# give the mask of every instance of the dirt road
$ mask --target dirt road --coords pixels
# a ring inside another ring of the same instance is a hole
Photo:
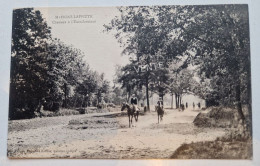
[[[198,113],[191,110],[186,110],[183,112],[167,109],[163,120],[159,125],[157,122],[157,116],[155,112],[148,113],[139,117],[139,122],[134,122],[131,128],[128,127],[128,117],[120,112],[105,113],[80,115],[57,117],[42,118],[27,120],[11,121],[9,125],[8,146],[8,151],[9,157],[20,158],[103,158],[108,159],[112,158],[135,159],[168,159],[181,144],[202,141],[208,141],[213,140],[220,136],[222,136],[227,132],[223,129],[196,128],[192,122]]]

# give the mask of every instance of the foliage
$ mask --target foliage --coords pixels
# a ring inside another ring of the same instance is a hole
[[[84,57],[84,53],[70,45],[68,45],[57,39],[52,38],[50,29],[39,11],[32,8],[25,8],[23,9],[15,9],[13,12],[12,50],[11,64],[10,99],[10,119],[15,119],[30,118],[43,115],[42,110],[59,112],[58,111],[60,107],[83,107],[88,106],[90,102],[95,101],[100,102],[102,95],[109,92],[109,82],[104,79],[104,74],[99,74],[95,71],[91,70],[89,66],[82,57]]]
[[[151,7],[143,6],[120,7],[119,10],[122,16],[113,18],[110,24],[104,27],[109,31],[116,30],[115,37],[124,48],[123,54],[133,57],[131,63],[124,67],[127,70],[132,70],[138,66],[147,66],[145,71],[129,75],[125,75],[130,81],[134,77],[138,80],[141,85],[146,87],[146,94],[151,90],[150,83],[155,81],[155,86],[154,90],[163,94],[167,92],[164,85],[158,86],[160,82],[170,79],[173,83],[174,77],[166,78],[160,68],[153,69],[152,63],[163,64],[165,69],[169,68],[166,62],[179,60],[183,62],[177,71],[193,66],[197,68],[200,84],[205,86],[201,86],[194,81],[194,85],[198,85],[197,91],[193,86],[193,91],[195,91],[207,101],[214,101],[219,104],[224,105],[235,105],[242,119],[244,119],[242,108],[242,102],[245,104],[250,104],[250,97],[251,93],[250,88],[250,67],[248,9],[246,5],[208,5],[206,6],[155,6]],[[147,99],[149,105],[148,94]]]
[[[48,76],[46,71],[47,69],[47,42],[50,38],[50,28],[47,26],[46,21],[43,20],[39,11],[35,11],[31,8],[26,9],[17,9],[13,11],[13,20],[12,41],[11,73],[10,84],[10,118],[19,118],[22,116],[29,118],[33,116],[33,110],[40,109],[36,107],[42,98],[47,95],[47,80],[46,82]]]

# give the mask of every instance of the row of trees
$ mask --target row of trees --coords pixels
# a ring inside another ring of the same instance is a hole
[[[100,102],[103,94],[109,92],[109,82],[104,78],[104,74],[100,74],[90,69],[89,65],[83,59],[84,54],[78,49],[64,43],[58,39],[52,37],[50,28],[42,17],[40,11],[35,10],[32,8],[28,8],[24,9],[15,9],[13,12],[12,48],[11,67],[10,90],[10,109],[9,118],[13,119],[30,118],[34,117],[35,113],[40,111],[42,105],[44,105],[44,109],[48,110],[57,111],[61,106],[66,108],[71,107],[84,107],[91,104],[96,105]]]
[[[122,68],[123,74],[119,76],[118,80],[127,91],[130,94],[132,89],[145,87],[146,91],[147,106],[149,110],[149,93],[153,91],[157,93],[162,97],[167,93],[175,94],[177,101],[180,101],[183,92],[187,91],[195,93],[207,101],[207,105],[217,105],[236,106],[241,119],[245,119],[242,109],[242,104],[246,104],[250,105],[251,101],[250,72],[250,64],[248,10],[247,5],[211,5],[207,6],[157,6],[147,7],[143,6],[135,7],[119,7],[121,15],[113,19],[109,25],[105,25],[106,30],[113,33],[118,42],[125,48],[123,53],[132,57],[130,63]],[[197,72],[191,74],[187,69],[192,68]],[[153,64],[162,64],[163,67],[153,67]],[[191,79],[195,75],[198,79]]]
[[[118,104],[129,100],[132,93],[136,93],[139,100],[146,100],[147,109],[150,109],[149,99],[154,92],[163,98],[168,93],[175,99],[177,108],[181,103],[181,97],[187,93],[194,93],[207,101],[207,105],[217,105],[236,106],[241,118],[245,118],[242,111],[242,104],[251,104],[249,34],[247,5],[215,5],[213,6],[179,6],[123,7],[119,8],[121,15],[114,18],[109,25],[105,25],[106,31],[113,32],[119,43],[125,48],[122,53],[130,56],[130,63],[125,66],[117,66],[115,83],[120,84],[123,88],[116,86],[111,90],[108,81],[104,79],[104,74],[99,74],[91,69],[83,59],[84,54],[79,50],[68,45],[59,40],[52,37],[50,28],[42,17],[40,12],[31,8],[14,10],[13,17],[12,47],[10,93],[10,119],[25,118],[33,117],[35,111],[39,111],[41,105],[45,104],[47,110],[56,110],[58,106],[69,107],[84,107],[90,105],[97,105],[102,99],[102,95],[106,94],[104,100]]]
[[[168,66],[168,68],[158,69],[151,69],[150,73],[150,77],[148,84],[148,89],[147,91],[146,80],[141,77],[146,73],[147,67],[143,72],[142,69],[136,71],[132,65],[130,64],[123,67],[117,68],[116,76],[115,80],[115,84],[117,84],[117,88],[121,86],[123,89],[121,95],[124,96],[122,102],[129,101],[132,94],[135,94],[139,101],[147,101],[147,96],[149,104],[149,98],[151,98],[153,94],[157,94],[163,99],[166,94],[170,94],[172,98],[171,101],[171,108],[173,108],[173,102],[175,96],[175,104],[178,109],[182,103],[182,97],[187,94],[193,94],[198,86],[198,82],[194,78],[194,73],[191,69],[186,69],[178,70],[180,69],[175,67],[179,64],[175,63]],[[149,105],[146,103],[148,106],[149,109]]]

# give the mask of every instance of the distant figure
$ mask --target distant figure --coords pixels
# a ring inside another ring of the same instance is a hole
[[[186,108],[188,108],[188,103],[186,101]]]
[[[193,101],[193,111],[195,109],[195,105]]]
[[[148,111],[147,110],[147,107],[145,105],[144,107],[144,112]]]
[[[201,105],[200,106],[200,101],[198,104],[198,108],[200,109]]]
[[[185,107],[184,104],[181,104],[180,107],[181,107],[181,111],[184,111]]]
[[[163,109],[163,101],[161,97],[160,97],[157,103],[157,107],[158,106]]]
[[[163,106],[163,101],[161,97],[160,97],[157,103],[157,106],[155,107],[155,111],[157,111],[158,119],[158,125],[160,120],[162,121],[164,113]]]
[[[103,109],[107,107],[106,104],[106,103],[103,98],[102,96],[101,101],[101,108]]]

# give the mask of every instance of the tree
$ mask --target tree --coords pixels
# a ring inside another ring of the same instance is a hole
[[[179,108],[182,103],[181,104],[182,98],[185,94],[186,94],[194,92],[194,86],[196,86],[197,85],[195,80],[194,77],[194,73],[190,70],[186,68],[185,69],[181,69],[180,66],[182,66],[182,64],[181,62],[177,63],[176,61],[170,64],[168,70],[169,74],[168,75],[169,79],[167,83],[168,86],[167,86],[169,90],[172,97],[171,108],[173,108],[173,95],[175,95],[176,107],[177,108]]]
[[[154,76],[151,80],[152,84],[151,90],[159,95],[162,99],[163,101],[163,97],[168,93],[168,89],[169,77],[167,68],[160,68],[154,71]]]
[[[234,98],[234,102],[229,104],[236,106],[242,120],[246,119],[245,118],[242,111],[242,100],[247,101],[242,98],[247,98],[250,105],[250,71],[249,42],[248,11],[246,5],[211,5],[206,6],[165,6],[143,7],[122,7],[118,9],[121,13],[121,17],[117,17],[111,21],[111,25],[105,26],[108,31],[116,30],[115,36],[118,40],[125,48],[123,54],[134,55],[138,65],[143,58],[145,63],[141,65],[147,65],[149,69],[151,62],[161,62],[157,60],[161,56],[163,60],[168,58],[177,59],[180,57],[186,58],[183,64],[182,68],[186,68],[190,64],[194,63],[194,65],[200,66],[200,75],[205,72],[205,77],[212,80],[218,78],[218,83],[224,85],[225,81],[225,76],[229,74],[229,78],[234,86],[230,86],[232,92],[229,99]],[[150,69],[140,78],[146,78],[146,92],[148,95],[149,87],[149,83],[153,75]]]
[[[92,96],[95,92],[97,87],[97,82],[95,78],[95,73],[91,70],[90,69],[88,65],[87,65],[83,66],[82,70],[80,70],[81,72],[80,77],[78,77],[78,79],[75,90],[75,96],[77,101],[77,95],[80,95],[81,101],[79,105],[81,107],[85,107],[90,105],[90,103],[89,103]]]
[[[138,82],[137,83],[139,76],[137,73],[135,69],[138,66],[133,64],[129,64],[125,66],[117,68],[116,76],[115,81],[118,81],[116,82],[122,85],[120,86],[126,90],[126,100],[128,103],[133,92],[133,89],[137,86]]]
[[[167,33],[164,32],[167,31],[167,27],[162,27],[158,23],[158,18],[153,12],[153,7],[120,7],[119,10],[121,13],[121,17],[117,17],[113,19],[109,25],[105,25],[106,30],[111,31],[116,30],[115,36],[120,44],[125,47],[123,53],[134,57],[132,62],[126,68],[130,69],[131,66],[138,68],[137,74],[133,75],[137,77],[138,84],[146,88],[147,109],[150,110],[149,97],[150,83],[152,79],[155,75],[152,69],[151,63],[157,63],[157,56],[161,56],[160,53],[160,47],[161,49],[166,41],[167,43]],[[140,65],[141,67],[140,71],[139,69]]]
[[[109,85],[109,81],[105,80],[104,75],[104,73],[100,74],[102,75],[98,75],[97,80],[97,88],[96,92],[97,100],[97,104],[99,104],[104,96],[104,95],[108,93],[109,91],[110,86]]]
[[[68,97],[72,87],[76,87],[79,82],[86,74],[84,76],[83,72],[87,72],[89,69],[88,65],[84,62],[82,57],[85,55],[78,49],[74,48],[71,46],[67,45],[58,39],[53,39],[50,43],[48,49],[49,47],[49,52],[48,56],[49,66],[48,71],[49,77],[48,78],[49,83],[49,87],[53,93],[50,94],[50,98],[54,101],[61,102],[61,100],[63,104],[62,104],[65,108],[67,107]]]
[[[205,73],[206,78],[213,79],[212,83],[217,80],[219,86],[212,86],[215,88],[222,86],[223,87],[214,91],[218,93],[218,97],[222,98],[228,95],[221,96],[228,79],[230,84],[228,86],[230,91],[228,99],[233,100],[230,104],[236,105],[239,114],[242,120],[246,119],[242,111],[241,94],[242,86],[247,90],[247,98],[250,103],[250,83],[249,38],[248,10],[246,5],[229,5],[219,6],[215,6],[183,6],[175,8],[176,14],[171,16],[169,11],[167,16],[171,18],[169,22],[174,24],[174,29],[180,29],[179,35],[192,42],[189,43],[189,49],[195,53],[195,59],[200,66],[200,74]],[[241,75],[247,75],[242,79]],[[223,104],[223,99],[219,101]]]
[[[114,87],[111,94],[112,95],[111,99],[112,97],[112,101],[110,101],[116,105],[120,105],[126,101],[125,97],[124,99],[125,94],[123,93],[125,93],[124,89],[123,89],[119,87]]]
[[[50,38],[50,29],[47,25],[46,21],[42,17],[40,12],[36,11],[32,8],[26,8],[22,9],[15,9],[13,13],[12,46],[11,68],[10,91],[10,119],[15,119],[23,117],[29,118],[34,116],[34,111],[39,111],[39,106],[42,100],[47,94],[47,75],[46,71],[47,67],[47,42]]]
[[[95,91],[97,86],[97,80],[100,76],[89,69],[88,65],[84,62],[83,58],[84,54],[78,49],[64,43],[58,39],[53,39],[51,36],[51,32],[46,22],[42,17],[40,12],[31,8],[26,8],[24,9],[18,9],[14,10],[13,15],[12,48],[11,66],[10,97],[10,119],[33,118],[36,112],[40,112],[42,104],[44,105],[44,109],[55,111],[59,109],[60,105],[67,107],[73,105],[77,99],[78,95],[76,92],[78,85],[87,84],[87,90],[91,89],[91,93]],[[96,76],[94,84],[85,78],[91,78]],[[102,84],[102,91],[106,90],[105,85]]]

